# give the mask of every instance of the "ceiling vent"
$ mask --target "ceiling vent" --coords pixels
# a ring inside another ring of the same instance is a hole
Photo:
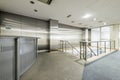
[[[37,0],[39,1],[49,5],[51,4],[52,0]]]

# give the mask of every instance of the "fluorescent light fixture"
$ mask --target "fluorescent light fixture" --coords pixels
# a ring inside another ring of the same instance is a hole
[[[85,14],[82,18],[87,19],[85,18],[89,18],[93,15],[89,14]]]
[[[102,23],[105,25],[107,25],[107,23],[105,22]]]

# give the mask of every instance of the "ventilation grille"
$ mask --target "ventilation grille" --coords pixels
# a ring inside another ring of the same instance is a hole
[[[37,0],[39,1],[49,5],[51,4],[52,0]]]

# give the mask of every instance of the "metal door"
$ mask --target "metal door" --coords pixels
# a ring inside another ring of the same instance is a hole
[[[15,39],[14,38],[4,37],[0,37],[0,80],[15,80]]]

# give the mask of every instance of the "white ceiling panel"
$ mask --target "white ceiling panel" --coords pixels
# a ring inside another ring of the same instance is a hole
[[[30,4],[30,0],[0,0],[0,10],[13,13],[22,15],[46,20],[53,19],[59,20],[59,23],[61,23],[78,27],[87,27],[94,26],[92,27],[101,26],[105,25],[103,24],[104,22],[108,23],[106,25],[115,24],[119,24],[120,22],[120,8],[119,10],[120,4],[120,0],[53,0],[51,4],[52,5],[48,5],[38,1],[38,0],[31,0],[33,1],[36,3],[34,4]],[[92,16],[90,18],[86,19],[81,18],[86,14],[91,14]],[[38,10],[38,12],[34,12],[34,9]],[[67,18],[68,15],[71,15],[71,17]],[[94,18],[96,18],[96,21],[93,21]]]

